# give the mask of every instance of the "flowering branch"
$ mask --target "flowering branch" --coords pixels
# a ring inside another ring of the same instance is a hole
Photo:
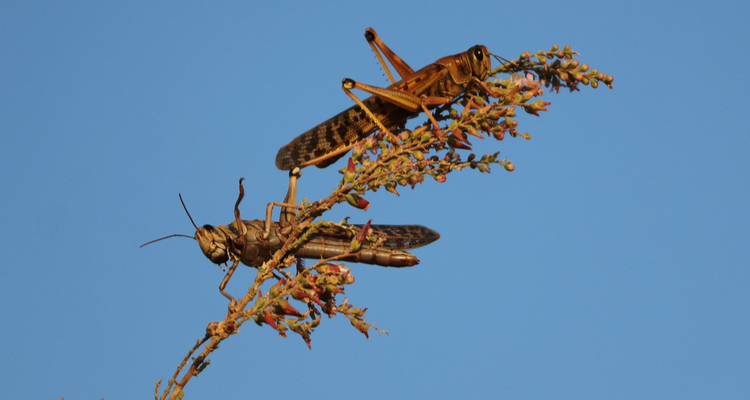
[[[566,46],[561,50],[555,45],[548,52],[524,53],[515,61],[507,61],[491,71],[490,79],[484,82],[476,81],[474,86],[449,104],[435,108],[432,113],[436,121],[443,121],[448,125],[438,130],[429,122],[412,130],[402,127],[368,137],[355,145],[347,166],[340,170],[343,178],[329,196],[316,202],[302,201],[302,206],[282,246],[260,267],[253,283],[242,298],[230,301],[227,313],[222,321],[212,322],[178,367],[161,396],[158,392],[161,381],[157,383],[155,397],[163,399],[182,398],[184,386],[210,364],[208,355],[218,348],[222,341],[237,333],[244,322],[253,321],[259,326],[268,325],[285,338],[289,330],[299,335],[311,349],[311,335],[325,313],[330,318],[340,313],[349,320],[353,327],[369,338],[370,327],[380,333],[388,333],[365,321],[366,309],[355,307],[345,298],[339,302],[336,296],[344,293],[344,287],[356,281],[349,268],[335,261],[355,257],[365,242],[379,244],[383,240],[372,234],[369,223],[363,227],[315,220],[337,204],[346,202],[355,207],[366,210],[371,204],[362,195],[382,188],[399,196],[398,188],[409,186],[413,189],[428,177],[440,183],[446,182],[449,174],[469,168],[487,174],[495,164],[510,172],[516,169],[509,159],[499,159],[499,152],[478,157],[473,152],[463,157],[462,151],[473,149],[469,136],[483,139],[485,135],[502,141],[506,135],[530,139],[530,134],[518,132],[517,109],[537,116],[552,103],[536,99],[544,94],[543,86],[557,93],[562,86],[576,92],[582,84],[597,88],[600,82],[612,89],[613,78],[575,60],[578,54]],[[317,232],[336,229],[351,238],[348,253],[324,259],[308,267],[297,261],[293,253]],[[267,283],[272,283],[264,294],[261,288]],[[188,370],[178,379],[184,367],[190,364]],[[202,344],[206,344],[198,355],[194,356]],[[508,74],[504,79],[497,78],[501,74]]]

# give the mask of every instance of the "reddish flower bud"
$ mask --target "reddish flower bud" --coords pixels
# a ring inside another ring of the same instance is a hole
[[[271,313],[266,310],[263,314],[263,320],[269,325],[278,330],[278,326],[275,321],[271,314]]]
[[[302,290],[296,290],[292,292],[291,296],[296,300],[302,301],[307,298],[310,297]]]
[[[371,230],[370,226],[372,221],[372,219],[370,219],[363,227],[357,237],[357,241],[361,244],[365,242],[367,240],[367,236],[369,235]]]
[[[503,163],[503,167],[508,171],[513,171],[515,169],[514,165],[510,162],[508,162],[504,164]]]
[[[472,148],[460,142],[455,136],[451,135],[452,136],[449,136],[447,141],[449,145],[455,148],[459,149],[472,150]]]
[[[332,274],[340,274],[341,270],[339,266],[335,264],[324,264],[322,265],[315,268],[315,269],[318,273],[325,274],[327,273]]]
[[[366,211],[369,207],[370,203],[366,200],[358,195],[354,194],[346,194],[345,197],[348,203],[356,208],[362,209]]]
[[[465,136],[461,130],[457,129],[454,129],[452,133],[457,139],[463,142],[466,142],[467,140]]]
[[[285,299],[281,299],[277,304],[275,308],[276,313],[285,315],[289,315],[297,317],[303,316]]]
[[[364,334],[369,340],[368,327],[365,323],[354,318],[350,318],[350,323],[358,330]]]
[[[317,304],[322,307],[325,304],[321,302],[320,298],[316,295],[314,295],[311,299]]]
[[[345,173],[344,174],[344,181],[345,183],[349,183],[353,181],[355,177],[356,173],[355,165],[354,164],[353,159],[351,156],[348,161],[347,169]]]

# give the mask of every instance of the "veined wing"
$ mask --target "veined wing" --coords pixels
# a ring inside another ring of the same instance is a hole
[[[377,126],[357,104],[305,132],[280,149],[276,157],[276,167],[282,170],[288,170],[335,152],[368,136],[377,129]],[[431,64],[409,76],[389,86],[388,89],[411,93],[416,96],[442,90],[441,85],[436,84],[446,75],[440,72],[446,68],[435,64]],[[409,118],[414,117],[419,114],[405,109],[376,96],[370,96],[362,102],[387,128],[404,123]],[[342,158],[343,154],[325,159],[315,165],[322,169]]]
[[[385,238],[383,246],[394,249],[401,249],[403,250],[421,247],[429,244],[439,239],[441,235],[434,230],[420,225],[371,225],[375,235],[380,236]],[[362,225],[356,225],[361,229]]]
[[[429,244],[439,239],[441,235],[434,230],[420,225],[371,225],[370,227],[373,231],[373,235],[384,238],[382,247],[391,249],[406,250],[421,247]],[[348,235],[344,228],[337,226],[333,226],[319,230],[316,234],[324,236],[351,239],[351,234]],[[360,232],[364,225],[350,225],[356,234]]]

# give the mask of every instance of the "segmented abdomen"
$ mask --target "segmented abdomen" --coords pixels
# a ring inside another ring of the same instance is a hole
[[[415,256],[403,250],[424,246],[433,242],[440,238],[439,233],[429,228],[419,225],[372,225],[373,235],[384,239],[378,249],[373,248],[373,244],[369,242],[364,242],[359,252],[342,260],[347,261],[364,263],[389,267],[403,267],[416,265],[420,262]],[[324,235],[314,236],[294,253],[297,257],[316,259],[328,258],[347,253],[350,245],[351,239],[347,237],[339,227],[331,227],[328,236]],[[352,225],[356,233],[362,229],[363,225]]]
[[[363,244],[361,250],[357,253],[351,256],[341,259],[341,261],[346,261],[364,263],[388,267],[406,267],[418,264],[419,260],[413,255],[407,252],[400,250],[396,250],[385,247],[374,249],[367,244]],[[309,258],[318,260],[348,253],[350,243],[333,238],[329,238],[320,236],[312,239],[295,252],[295,256],[303,258]]]

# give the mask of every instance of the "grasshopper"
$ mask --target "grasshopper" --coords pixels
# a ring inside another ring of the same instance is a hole
[[[342,81],[342,88],[357,104],[302,134],[280,149],[276,157],[276,167],[283,170],[312,165],[324,168],[338,160],[361,140],[377,130],[391,135],[387,127],[400,125],[422,112],[426,113],[438,133],[441,129],[429,110],[439,105],[447,104],[476,85],[490,92],[483,81],[488,77],[491,66],[490,53],[484,45],[476,45],[461,53],[441,58],[415,72],[412,68],[385,45],[372,28],[366,28],[365,36],[387,74],[392,84],[386,88],[369,86],[347,78]],[[396,82],[378,50],[382,52],[402,79]],[[361,102],[349,89],[358,89],[373,95]],[[391,142],[395,144],[395,139],[391,137]]]
[[[283,246],[293,228],[293,213],[288,210],[302,208],[295,204],[296,182],[299,170],[295,168],[290,175],[290,187],[284,203],[271,202],[267,205],[265,220],[242,220],[240,216],[239,205],[244,195],[244,188],[240,179],[240,193],[234,209],[235,221],[227,225],[212,226],[207,224],[199,227],[195,224],[180,196],[183,207],[196,230],[194,236],[175,234],[145,243],[142,247],[160,240],[177,236],[192,238],[196,240],[205,256],[212,262],[219,265],[233,262],[220,286],[220,292],[232,301],[234,299],[223,290],[240,262],[248,266],[257,267],[270,260],[274,253]],[[436,231],[420,225],[371,225],[333,225],[316,232],[294,250],[295,257],[320,260],[335,257],[343,261],[357,262],[389,267],[406,267],[418,264],[419,260],[413,255],[403,250],[421,247],[436,241],[441,236]],[[360,234],[365,227],[372,230],[372,234],[378,239],[377,245],[365,241],[357,252],[349,251],[353,236]],[[282,206],[282,211],[279,223],[271,221],[272,206]]]

